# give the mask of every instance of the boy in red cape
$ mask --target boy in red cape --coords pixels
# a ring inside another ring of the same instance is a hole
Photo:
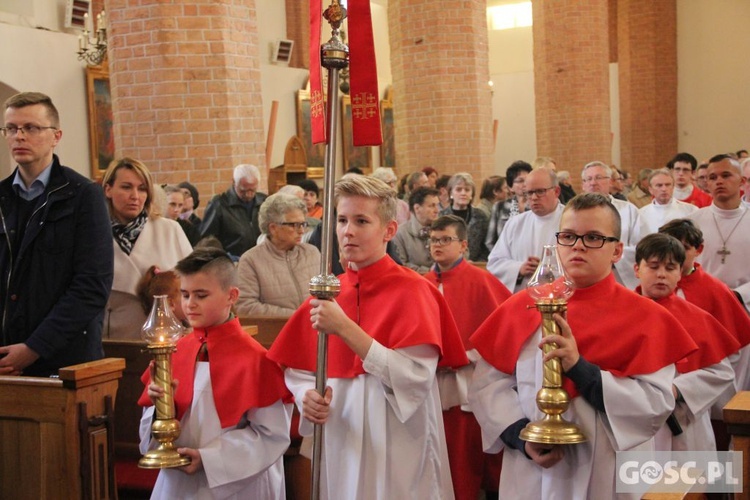
[[[265,349],[246,333],[231,313],[231,307],[236,302],[239,292],[234,264],[225,252],[213,249],[203,249],[195,251],[177,264],[176,269],[181,278],[182,307],[193,329],[191,333],[179,340],[173,358],[173,376],[176,386],[174,401],[182,432],[177,440],[178,452],[191,458],[191,465],[174,469],[161,469],[151,498],[248,498],[285,499],[283,455],[290,443],[289,430],[293,406],[279,367],[267,359]],[[149,382],[150,374],[148,369],[143,378],[147,386],[138,403],[145,407],[140,428],[142,453],[156,445],[151,438],[151,424],[154,412],[153,402],[164,394],[161,387]]]
[[[636,247],[635,273],[640,282],[637,292],[661,305],[674,315],[686,329],[698,346],[698,350],[676,364],[678,374],[673,381],[673,393],[677,402],[675,410],[656,437],[656,449],[660,451],[716,451],[716,443],[710,421],[710,407],[726,392],[734,392],[734,374],[728,357],[739,349],[739,343],[718,321],[705,311],[675,295],[674,291],[681,276],[681,267],[685,259],[685,249],[677,239],[665,234],[656,233],[644,237]]]
[[[620,216],[608,198],[596,193],[575,196],[565,207],[557,236],[559,257],[576,289],[569,302],[567,316],[554,315],[562,333],[541,340],[541,318],[527,292],[517,293],[501,305],[470,338],[480,355],[469,392],[469,402],[481,426],[485,452],[496,453],[504,449],[500,486],[500,498],[547,499],[615,499],[616,451],[653,448],[652,438],[674,409],[675,402],[672,389],[676,363],[696,349],[696,345],[675,318],[660,306],[617,284],[612,273],[612,266],[622,258],[623,245],[620,241]],[[575,445],[542,445],[521,440],[519,434],[526,424],[543,416],[535,404],[536,393],[541,386],[543,358],[539,348],[548,342],[558,345],[545,358],[559,357],[564,375],[563,384],[572,398],[564,417],[580,426],[588,441]]]
[[[457,500],[476,500],[481,490],[497,491],[502,461],[502,454],[483,454],[480,428],[468,405],[468,386],[479,356],[469,340],[470,336],[497,307],[512,294],[507,288],[489,272],[474,266],[463,259],[468,245],[466,224],[462,218],[452,215],[445,215],[435,220],[430,229],[430,253],[435,265],[424,277],[441,291],[453,314],[470,364],[454,371],[438,371],[438,378],[454,492]]]
[[[326,424],[322,452],[320,491],[321,498],[359,499],[453,498],[436,374],[438,367],[458,367],[468,363],[451,313],[438,290],[413,271],[397,265],[386,254],[386,246],[397,230],[395,193],[379,179],[355,175],[343,178],[336,184],[334,201],[337,211],[337,234],[342,256],[348,264],[345,274],[341,275],[341,292],[334,301],[310,299],[291,317],[269,351],[269,357],[285,367],[285,378],[301,409],[300,432],[304,437],[312,434],[312,424]],[[314,390],[315,382],[317,330],[329,334],[328,368],[329,386],[324,397]]]

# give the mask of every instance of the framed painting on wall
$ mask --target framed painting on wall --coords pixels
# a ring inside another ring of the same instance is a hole
[[[309,90],[297,90],[297,136],[301,139],[306,152],[308,167],[316,167],[323,168],[325,165],[325,143],[312,145],[312,136],[310,116],[311,104]]]
[[[342,133],[344,170],[355,167],[359,168],[366,174],[370,174],[372,170],[372,147],[355,147],[353,143],[352,124],[352,112],[350,98],[347,94],[341,97],[341,115]]]
[[[86,67],[89,131],[91,166],[91,178],[99,182],[110,163],[114,158],[115,150],[113,127],[113,116],[108,69],[100,67]]]

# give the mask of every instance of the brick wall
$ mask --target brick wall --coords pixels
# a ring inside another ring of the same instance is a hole
[[[158,183],[172,183],[187,180],[195,184],[204,199],[227,188],[231,182],[231,170],[238,163],[265,165],[257,28],[255,0],[185,0],[166,2],[158,0],[108,0],[110,67],[116,142],[119,156],[133,156],[146,162]]]
[[[286,16],[286,37],[294,41],[294,47],[290,64],[291,67],[302,68],[309,68],[309,38],[310,34],[309,11],[309,0],[285,0]],[[323,9],[328,5],[324,3]]]
[[[396,164],[399,172],[403,173],[431,165],[441,173],[470,172],[479,184],[481,178],[492,174],[492,119],[487,46],[486,0],[470,0],[461,2],[461,8],[448,10],[445,3],[432,0],[388,0],[389,31],[394,98],[394,116],[396,143]]]
[[[656,2],[645,0],[619,0],[618,11],[618,45],[621,133],[621,153],[622,165],[633,174],[644,168],[660,168],[677,152],[677,65],[676,34],[676,5],[674,0],[663,0]]]
[[[611,145],[608,60],[610,47],[607,2],[596,0],[539,0],[534,2],[533,17],[535,93],[536,97],[537,153],[541,156],[552,156],[558,163],[558,169],[570,171],[572,181],[578,190],[580,186],[580,173],[584,164],[592,160],[611,161]]]

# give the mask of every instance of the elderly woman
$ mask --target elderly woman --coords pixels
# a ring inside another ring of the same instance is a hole
[[[391,167],[378,167],[371,175],[371,176],[380,180],[387,184],[393,190],[397,192],[398,178]],[[397,197],[397,212],[396,219],[399,226],[405,223],[409,220],[411,213],[410,208],[407,201]]]
[[[237,314],[241,316],[272,316],[289,317],[304,301],[309,295],[309,280],[320,272],[320,253],[314,246],[302,242],[302,237],[307,227],[306,215],[307,209],[304,201],[290,194],[277,193],[268,197],[260,208],[259,217],[260,228],[266,238],[241,256],[238,267],[240,295],[235,307]]]
[[[455,215],[462,218],[467,223],[469,260],[477,262],[487,261],[489,251],[484,244],[490,218],[484,213],[471,205],[474,198],[476,187],[471,174],[463,172],[453,175],[448,183],[448,191],[450,195],[451,204],[448,208],[441,210],[440,215]]]
[[[137,286],[140,279],[153,264],[163,270],[172,269],[178,261],[191,253],[192,247],[178,223],[167,218],[161,217],[154,199],[154,187],[151,175],[144,163],[131,158],[122,158],[111,163],[103,177],[104,192],[107,199],[114,241],[114,279],[104,321],[104,338],[139,339],[142,325],[147,319],[137,295]]]

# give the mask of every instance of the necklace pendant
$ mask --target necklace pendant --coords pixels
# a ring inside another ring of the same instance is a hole
[[[726,245],[723,245],[721,249],[722,250],[717,251],[717,254],[721,255],[721,263],[724,264],[727,255],[731,254],[731,250],[730,252],[726,247]]]

